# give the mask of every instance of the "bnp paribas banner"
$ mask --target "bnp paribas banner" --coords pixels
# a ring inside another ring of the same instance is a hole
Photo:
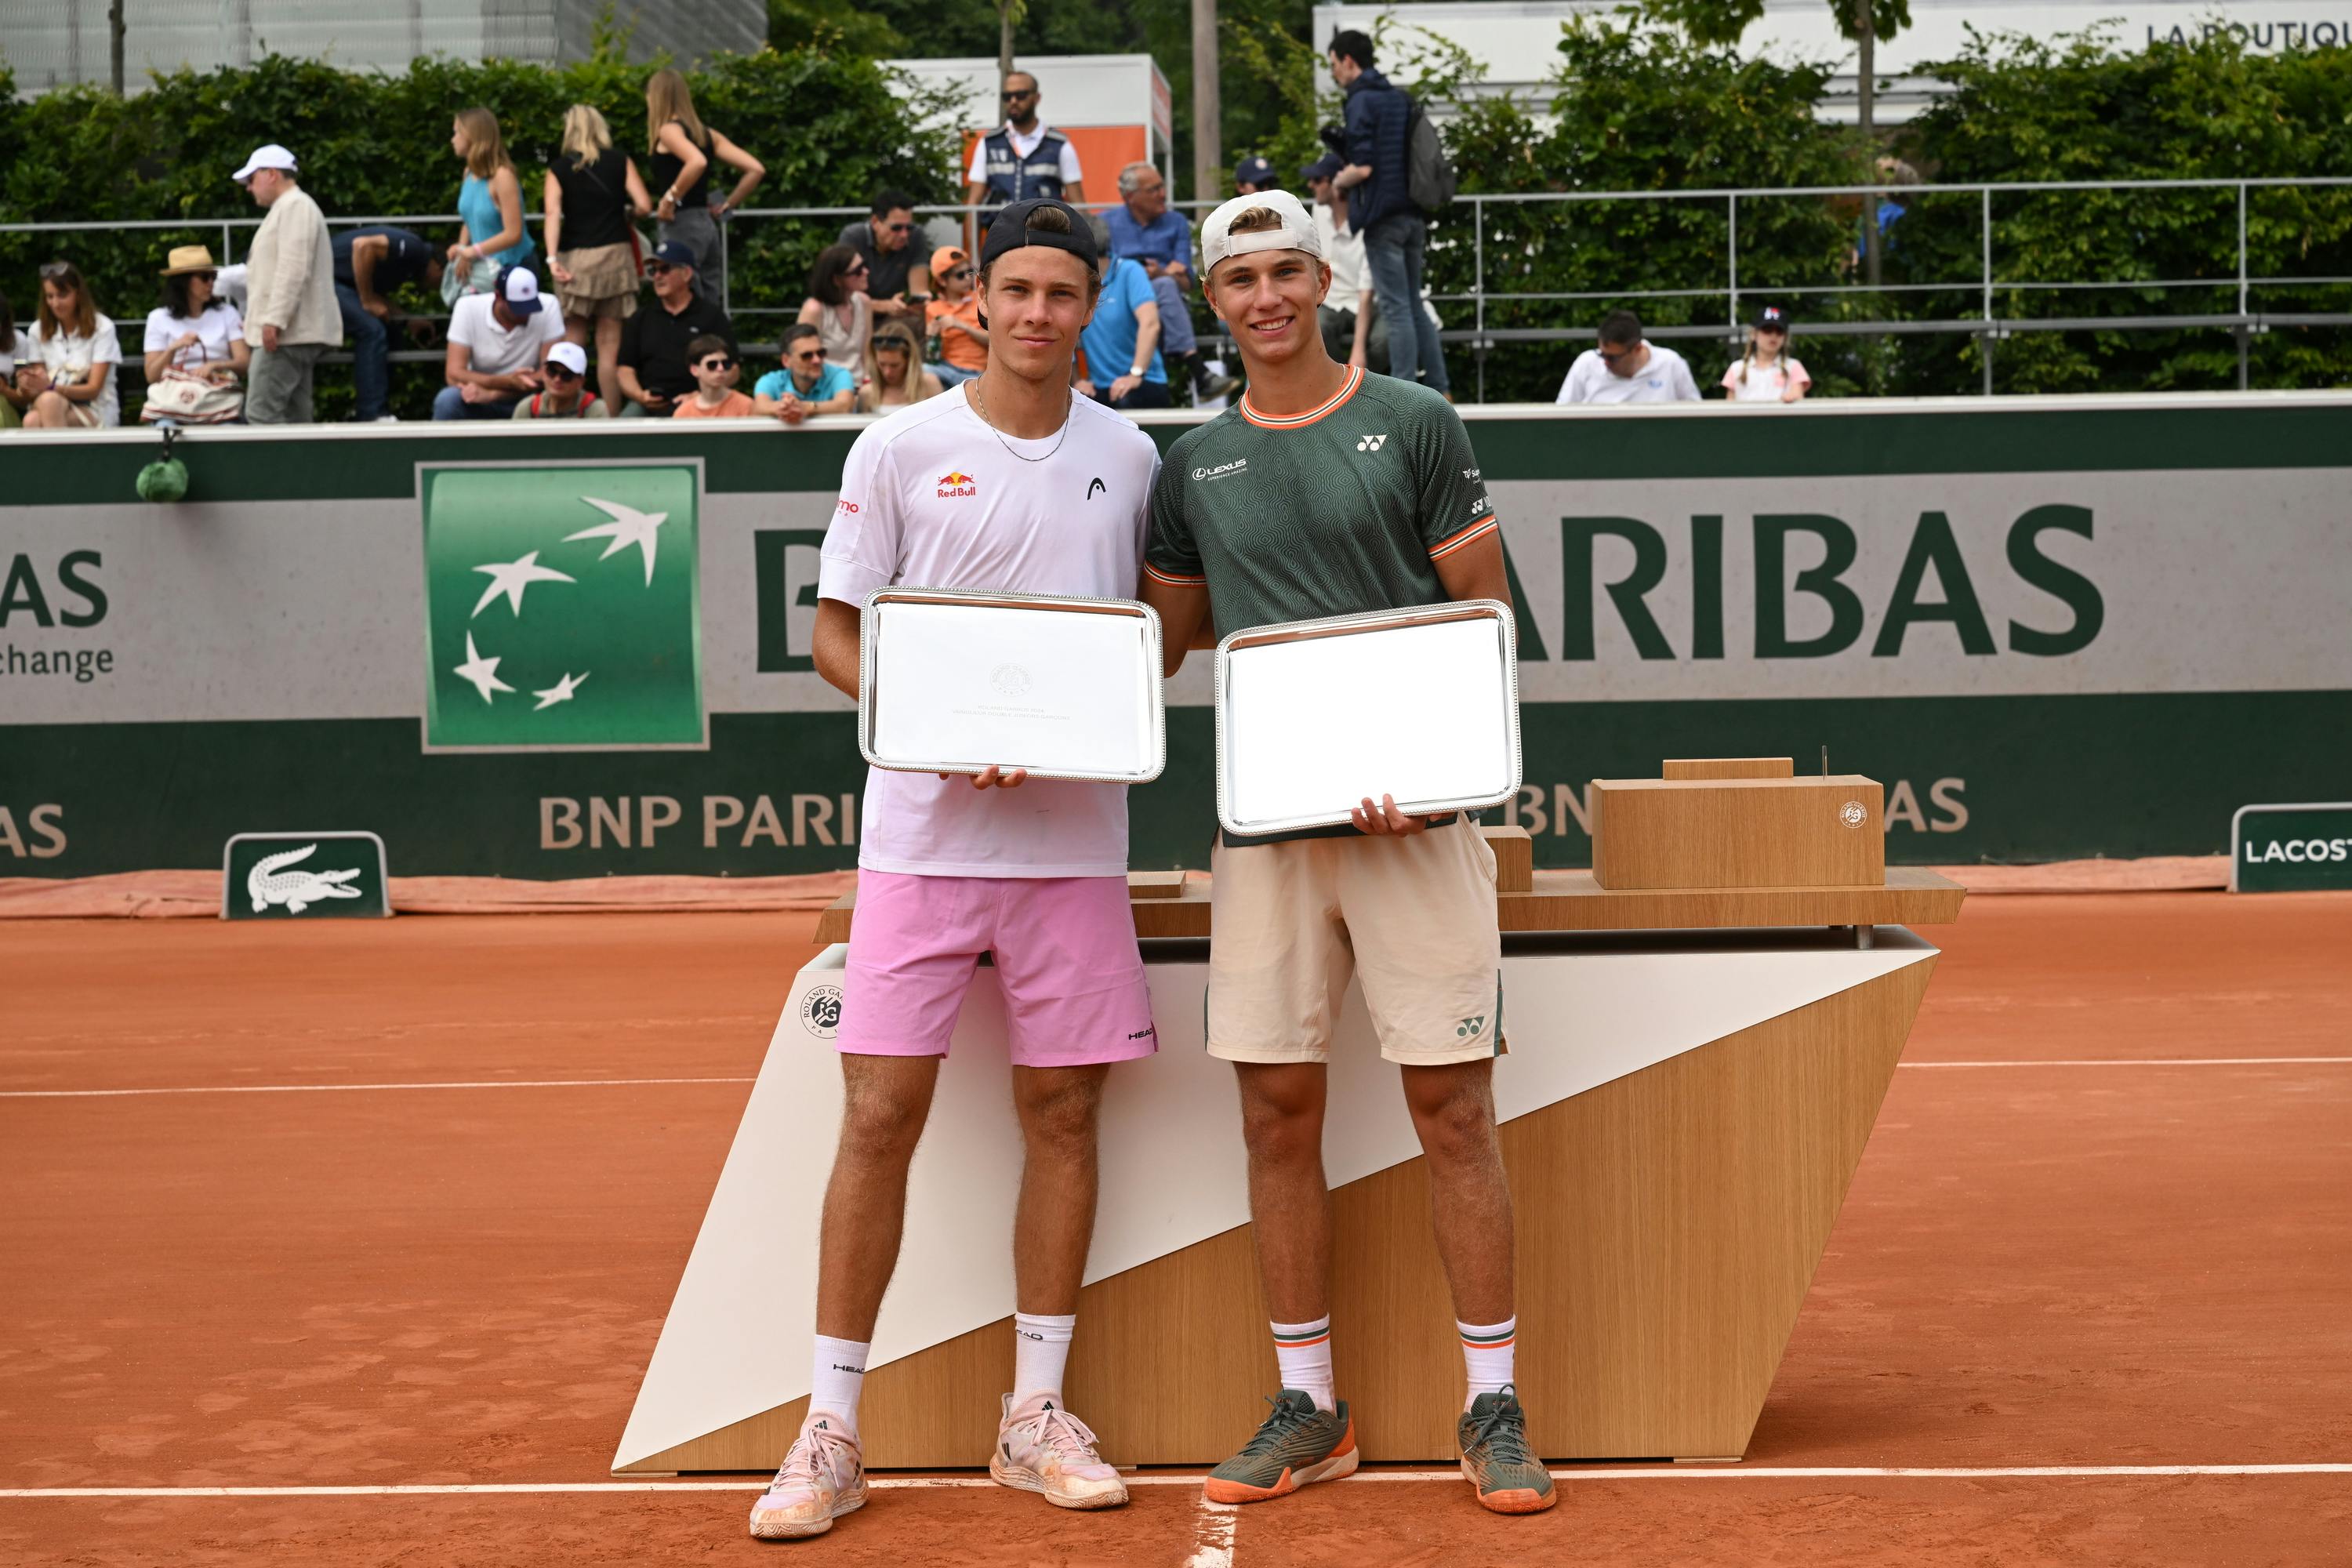
[[[151,506],[131,489],[152,435],[11,435],[0,456],[0,877],[217,865],[231,836],[332,826],[382,836],[393,874],[778,873],[852,864],[865,781],[851,705],[813,670],[817,561],[856,420],[827,429],[202,431],[183,441],[189,499]],[[1527,784],[1505,814],[1535,833],[1543,864],[1582,864],[1590,779],[1654,774],[1665,756],[1781,754],[1885,781],[1890,860],[1930,862],[2223,851],[2232,811],[2247,801],[2352,797],[2352,396],[1821,405],[1790,410],[1471,410],[1473,442],[1506,538],[1518,616]],[[1132,795],[1136,864],[1202,865],[1213,823],[1206,655],[1172,683],[1168,773]],[[955,469],[975,488],[1028,483],[1002,454],[975,448]],[[1186,416],[1148,416],[1164,447]]]

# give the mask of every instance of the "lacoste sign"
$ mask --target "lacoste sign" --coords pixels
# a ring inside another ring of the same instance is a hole
[[[224,851],[223,920],[382,918],[391,915],[383,841],[375,833],[364,831],[247,833],[231,837]]]
[[[421,474],[425,554],[427,688],[425,744],[428,750],[610,749],[705,744],[698,607],[698,471],[690,464],[429,467]]]
[[[2231,891],[2244,892],[2352,889],[2352,803],[2260,805],[2242,806],[2232,817]]]

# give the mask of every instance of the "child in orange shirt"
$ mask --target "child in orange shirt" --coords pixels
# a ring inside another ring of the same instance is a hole
[[[671,416],[676,418],[706,418],[749,417],[756,413],[752,397],[733,387],[738,377],[737,360],[725,340],[714,334],[703,334],[688,343],[688,359],[698,386],[695,397],[679,402]]]

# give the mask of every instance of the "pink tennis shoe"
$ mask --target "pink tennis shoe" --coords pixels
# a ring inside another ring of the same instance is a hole
[[[1015,1407],[1010,1394],[1003,1396],[1003,1415],[990,1467],[992,1477],[1002,1485],[1039,1493],[1055,1506],[1077,1510],[1118,1507],[1129,1502],[1129,1494],[1115,1468],[1102,1461],[1097,1450],[1097,1437],[1086,1425],[1042,1394]]]
[[[867,1493],[860,1450],[856,1437],[843,1428],[838,1418],[824,1412],[812,1412],[767,1490],[755,1501],[750,1516],[750,1534],[761,1540],[791,1540],[828,1532],[835,1518],[864,1506]]]

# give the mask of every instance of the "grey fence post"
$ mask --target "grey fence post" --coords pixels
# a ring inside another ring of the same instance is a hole
[[[1739,324],[1739,292],[1737,260],[1738,253],[1738,195],[1735,192],[1727,197],[1728,231],[1727,236],[1728,303],[1729,324],[1736,330]]]
[[[1476,365],[1477,402],[1483,405],[1486,399],[1486,367],[1487,347],[1485,336],[1484,309],[1486,300],[1484,285],[1483,246],[1483,215],[1485,203],[1475,195],[1471,199],[1474,216],[1474,300],[1476,336],[1474,342],[1474,354]]]
[[[1993,359],[1994,351],[1992,285],[1991,194],[1990,185],[1980,188],[1981,205],[1981,254],[1982,316],[1987,327],[1981,339],[1982,394],[1990,397],[1994,392]]]
[[[2250,385],[2250,353],[2251,338],[2248,240],[2248,193],[2246,182],[2240,180],[2237,184],[2238,274],[2238,313],[2240,321],[2233,335],[2236,341],[2238,369],[2237,387],[2243,392]]]
[[[231,226],[227,220],[223,220],[221,225],[223,240],[221,257],[221,263],[224,267],[233,264],[234,258],[231,243]]]

